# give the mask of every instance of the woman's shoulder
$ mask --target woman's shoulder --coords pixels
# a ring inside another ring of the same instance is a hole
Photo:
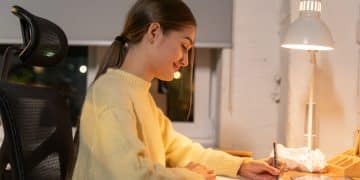
[[[110,76],[112,75],[107,73],[103,75],[98,79],[89,87],[87,96],[90,96],[87,98],[91,98],[94,103],[98,106],[128,106],[131,101],[131,89],[128,88],[130,87],[120,80],[115,77],[117,76]]]
[[[131,92],[130,86],[120,79],[110,73],[106,73],[97,80],[92,84],[91,91],[96,94],[99,95],[114,95],[112,96],[124,94]]]

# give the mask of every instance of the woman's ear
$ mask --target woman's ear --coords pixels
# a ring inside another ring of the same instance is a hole
[[[155,22],[156,23],[151,23],[149,26],[145,36],[147,40],[150,44],[152,44],[162,36],[162,31],[159,23]]]

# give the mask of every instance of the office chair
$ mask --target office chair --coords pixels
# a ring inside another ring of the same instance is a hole
[[[67,39],[64,32],[55,24],[45,19],[33,15],[24,9],[18,6],[13,6],[12,13],[19,17],[21,26],[23,41],[23,45],[8,47],[5,52],[3,61],[0,64],[0,102],[1,118],[3,123],[4,135],[4,140],[0,150],[0,179],[33,179],[40,180],[63,179],[67,178],[68,172],[71,168],[69,162],[73,159],[74,153],[74,147],[72,137],[70,114],[69,106],[63,94],[54,88],[34,85],[32,84],[18,84],[7,81],[8,74],[15,64],[21,63],[27,66],[53,66],[65,58],[68,48]]]

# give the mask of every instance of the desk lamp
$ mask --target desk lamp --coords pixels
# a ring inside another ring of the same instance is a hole
[[[308,102],[307,105],[307,112],[306,116],[307,120],[307,131],[305,136],[307,136],[307,145],[310,151],[313,147],[313,140],[314,132],[313,134],[314,114],[316,102],[315,99],[315,90],[316,68],[316,52],[321,51],[326,51],[333,50],[333,44],[334,44],[331,33],[325,23],[320,19],[320,15],[322,7],[321,4],[321,0],[300,0],[300,4],[299,8],[300,14],[298,18],[290,25],[281,45],[281,47],[286,48],[302,50],[306,50],[310,55],[310,62],[312,66],[312,73],[310,82]]]

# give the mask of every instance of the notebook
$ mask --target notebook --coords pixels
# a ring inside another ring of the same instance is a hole
[[[351,180],[353,179],[349,177],[339,176],[329,176],[321,175],[317,175],[313,176],[315,175],[309,176],[311,175],[306,175],[304,176],[294,176],[290,178],[293,180]]]

